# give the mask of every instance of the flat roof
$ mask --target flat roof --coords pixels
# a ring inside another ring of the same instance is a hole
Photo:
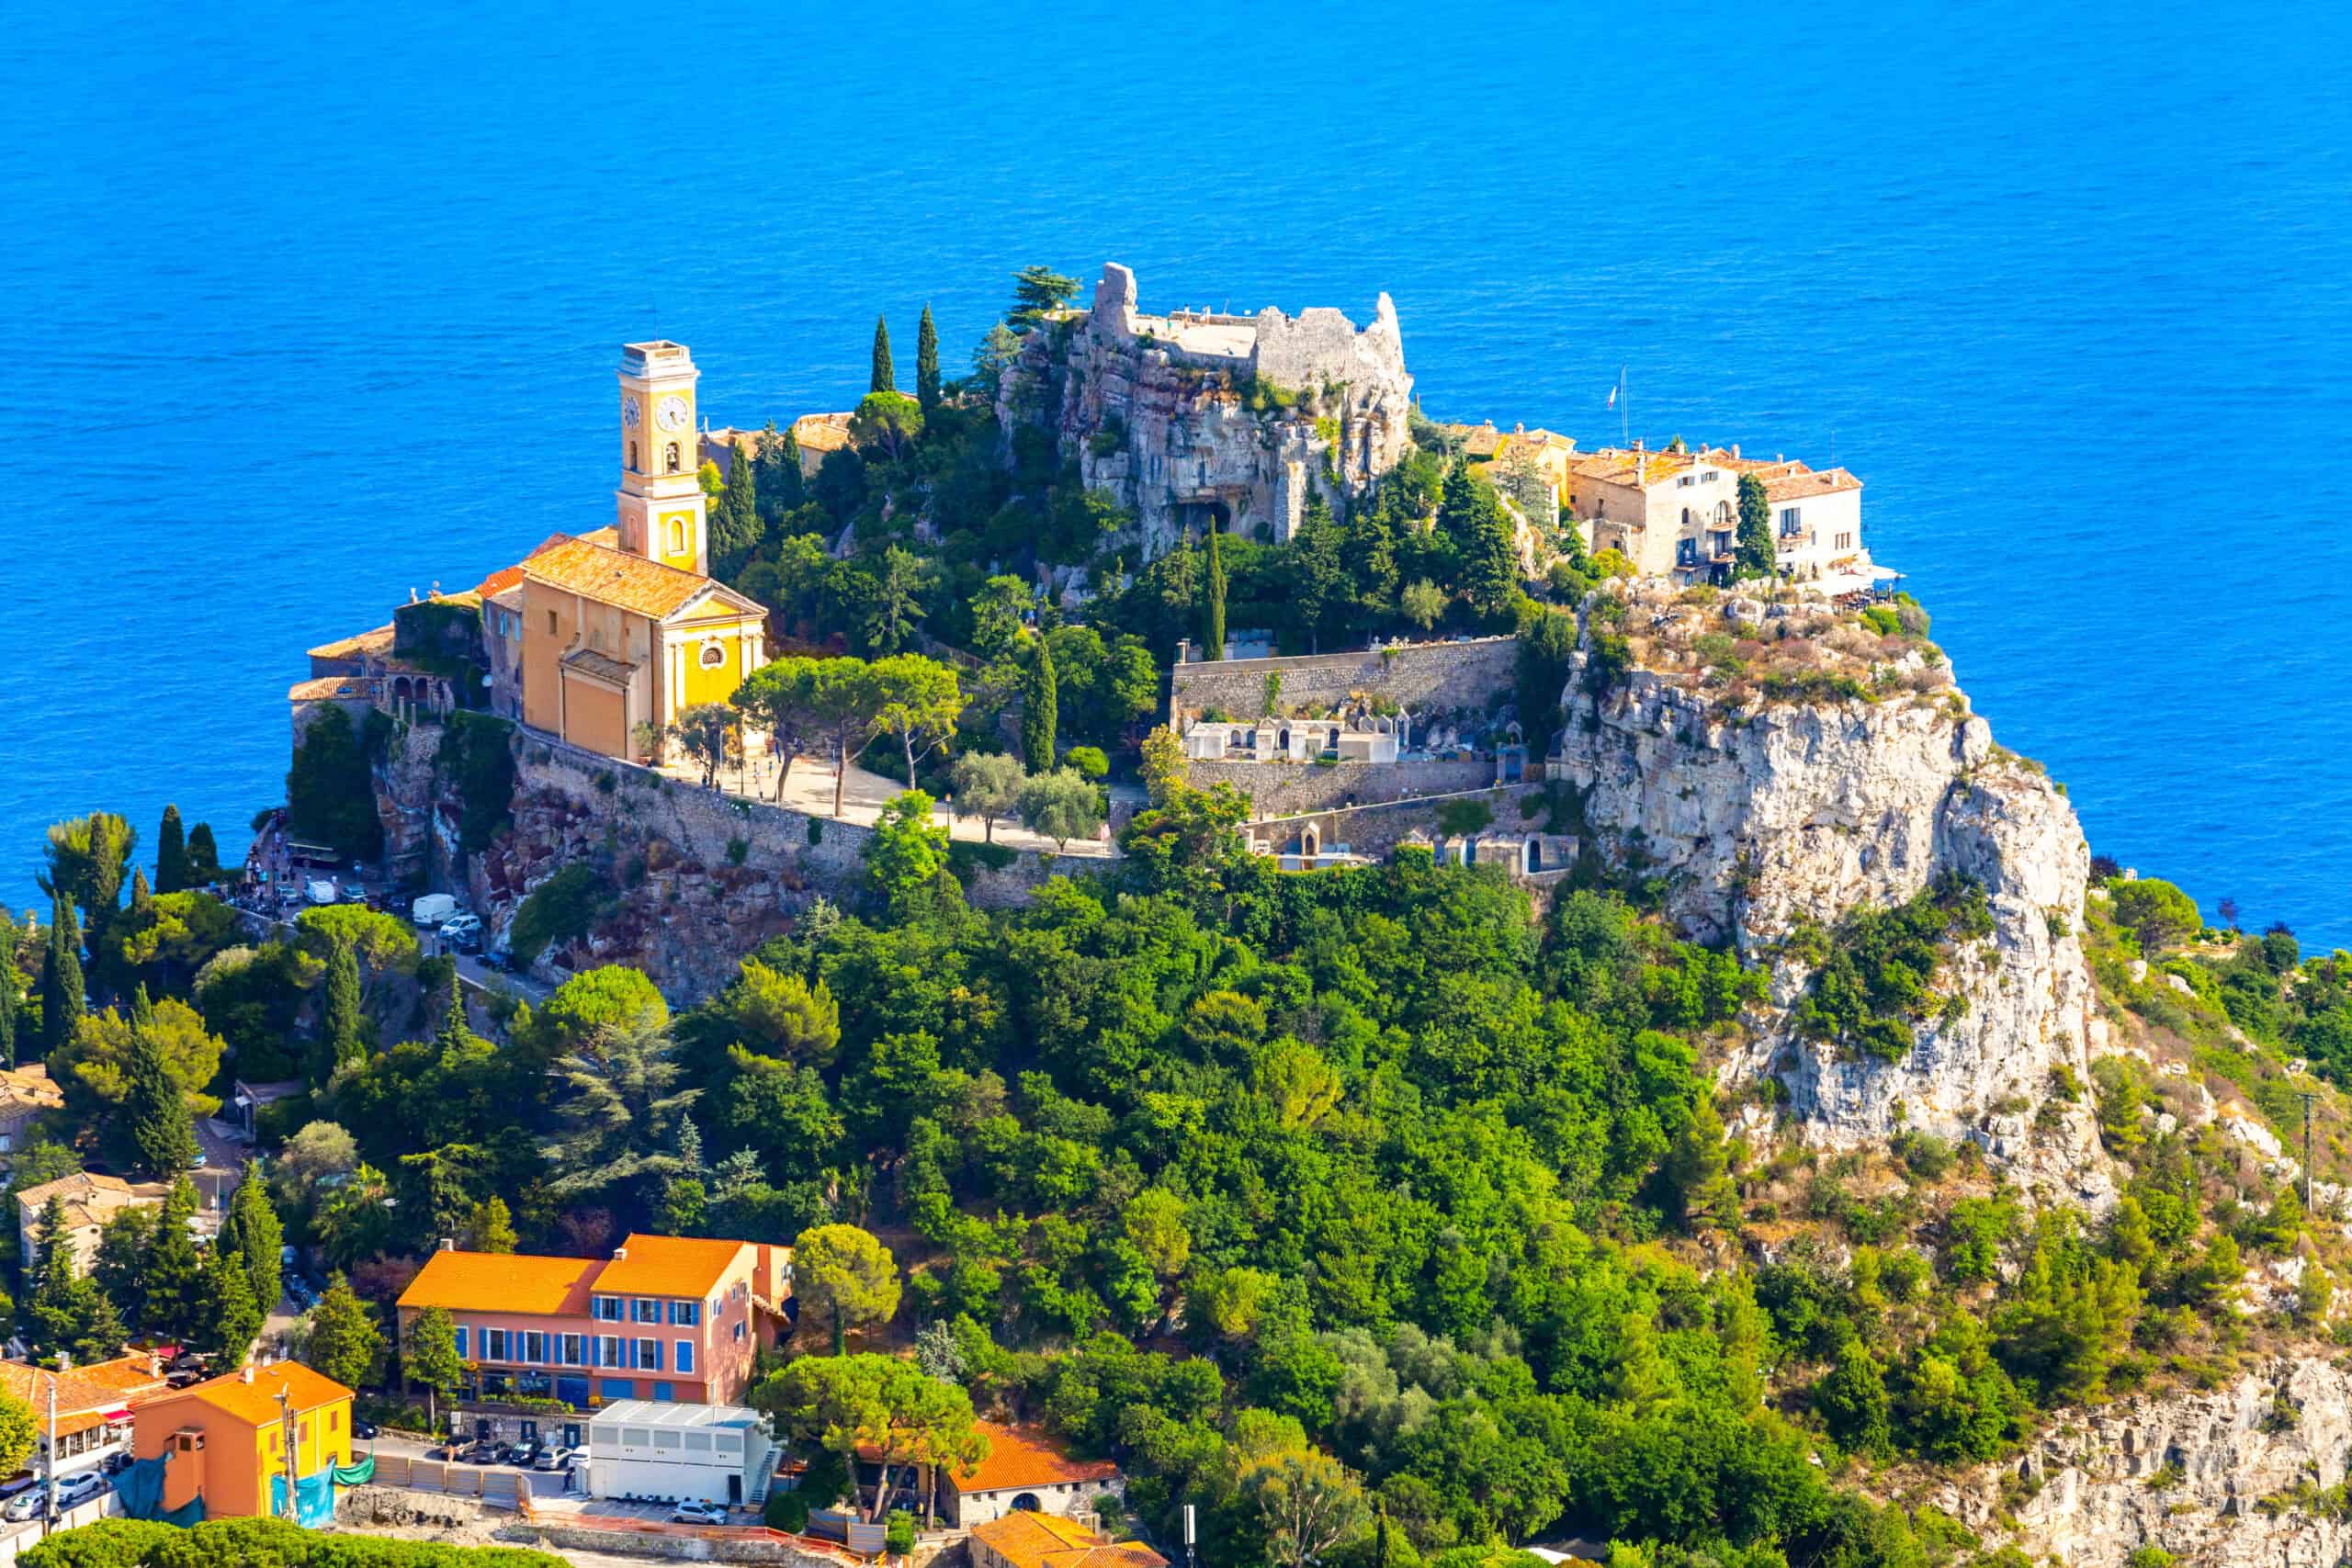
[[[667,1427],[738,1427],[761,1425],[764,1419],[758,1410],[745,1406],[716,1405],[637,1400],[626,1400],[603,1406],[592,1415],[592,1426],[624,1425]]]

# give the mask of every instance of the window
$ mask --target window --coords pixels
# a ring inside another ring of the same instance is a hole
[[[685,531],[684,519],[671,518],[668,525],[670,543],[668,547],[672,553],[680,553],[685,549]]]
[[[631,1321],[642,1324],[660,1324],[662,1320],[662,1302],[650,1298],[635,1298],[631,1303]]]
[[[703,669],[718,669],[727,663],[727,652],[723,644],[713,642],[705,644],[700,650],[699,661]],[[695,1303],[684,1303],[690,1308]]]
[[[562,1337],[561,1364],[577,1367],[582,1364],[582,1336],[566,1334]]]
[[[628,443],[628,466],[629,470],[634,472],[639,470],[639,444],[633,439]]]
[[[1717,481],[1721,476],[1719,470],[1708,470],[1703,473],[1702,478],[1703,481],[1710,483]]]
[[[594,1314],[599,1321],[616,1322],[622,1321],[622,1305],[619,1298],[611,1296],[597,1296],[593,1299]]]
[[[622,1341],[617,1337],[605,1336],[596,1340],[597,1351],[596,1365],[604,1367],[620,1367],[626,1365],[621,1349]]]
[[[635,1384],[633,1380],[606,1378],[598,1381],[598,1393],[605,1400],[635,1398]]]
[[[297,1432],[298,1442],[307,1442],[311,1435],[311,1422],[307,1419],[299,1421]]]
[[[470,1359],[469,1343],[469,1328],[465,1325],[457,1325],[454,1332],[456,1353],[460,1361]]]
[[[682,1433],[673,1429],[657,1427],[651,1429],[652,1447],[657,1450],[683,1450]],[[656,1384],[656,1399],[668,1397],[663,1391],[666,1385]]]
[[[744,1323],[739,1319],[733,1324],[733,1338],[740,1343],[744,1339],[746,1331]]]
[[[548,631],[550,636],[558,634],[558,615],[556,611],[551,609],[547,612]]]
[[[682,1374],[690,1373],[695,1371],[694,1359],[694,1342],[687,1339],[675,1340],[675,1351],[674,1371]]]
[[[678,443],[671,442],[666,445],[665,451],[666,473],[677,474],[681,469],[680,447]]]
[[[633,1365],[642,1370],[656,1371],[662,1370],[662,1356],[661,1343],[655,1339],[647,1338],[636,1340],[636,1359]]]
[[[341,1431],[341,1412],[339,1408],[330,1412],[328,1431],[333,1432]]]
[[[1855,536],[1849,532],[1836,534],[1833,547],[1841,549],[1853,547]]]
[[[699,1324],[702,1303],[698,1301],[677,1301],[671,1303],[670,1322],[673,1325],[694,1326]]]
[[[507,1348],[508,1332],[495,1327],[483,1330],[483,1360],[504,1361],[508,1359]]]
[[[707,1432],[689,1430],[684,1434],[684,1448],[686,1452],[709,1453],[713,1451],[712,1434]]]
[[[1679,488],[1690,488],[1696,482],[1696,475],[1685,474],[1679,477],[1677,482]]]

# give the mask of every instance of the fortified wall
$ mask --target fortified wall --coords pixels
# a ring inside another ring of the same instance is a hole
[[[1183,722],[1215,710],[1233,718],[1254,718],[1265,712],[1266,676],[1280,675],[1279,703],[1285,711],[1335,707],[1355,698],[1393,703],[1400,712],[1419,716],[1443,711],[1486,711],[1498,694],[1510,694],[1516,686],[1517,639],[1501,637],[1453,641],[1393,644],[1378,649],[1338,653],[1250,660],[1198,660],[1186,658],[1171,669],[1170,717]]]
[[[1009,437],[1023,424],[1051,429],[1062,457],[1077,460],[1085,485],[1109,491],[1137,516],[1136,541],[1146,562],[1208,525],[1287,541],[1316,491],[1340,511],[1399,461],[1407,446],[1411,393],[1394,304],[1382,293],[1370,325],[1361,330],[1339,310],[1316,307],[1294,318],[1271,308],[1252,316],[1183,310],[1158,316],[1140,313],[1133,272],[1107,263],[1090,308],[1031,332],[1000,387],[999,417]]]

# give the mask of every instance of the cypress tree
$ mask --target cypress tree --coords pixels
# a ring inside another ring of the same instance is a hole
[[[80,955],[80,922],[70,896],[61,889],[54,897],[49,947],[40,987],[42,1009],[41,1052],[44,1058],[75,1038],[87,1002]]]
[[[1737,484],[1737,519],[1736,576],[1743,580],[1772,577],[1775,568],[1775,543],[1771,528],[1770,500],[1766,486],[1758,476],[1749,473],[1741,475]]]
[[[367,1050],[361,1005],[361,989],[356,953],[349,941],[336,941],[329,955],[325,978],[321,1033],[309,1067],[312,1088],[322,1088],[343,1063],[363,1059]]]
[[[201,1262],[188,1225],[198,1211],[198,1197],[192,1185],[182,1173],[161,1208],[143,1277],[146,1303],[142,1328],[160,1337],[184,1338],[195,1333],[200,1302]]]
[[[1056,756],[1055,744],[1057,728],[1057,682],[1046,638],[1042,633],[1035,637],[1035,647],[1023,688],[1023,704],[1020,730],[1024,764],[1033,773],[1052,768]]]
[[[186,1170],[195,1161],[198,1146],[186,1094],[171,1071],[151,1027],[134,1025],[125,1070],[126,1090],[121,1111],[126,1134],[138,1164],[158,1179],[169,1178]]]
[[[895,392],[894,372],[890,345],[885,317],[878,315],[873,344],[869,392]]]
[[[1222,660],[1226,629],[1227,577],[1222,565],[1217,528],[1212,518],[1208,539],[1205,605],[1203,628],[1204,658],[1210,660]]]
[[[221,879],[221,870],[215,836],[208,822],[199,821],[190,829],[187,843],[187,867],[190,887],[210,886]]]
[[[136,987],[131,1002],[130,1021],[134,1031],[146,1029],[153,1024],[153,1005],[145,986],[142,981]]]
[[[756,498],[755,459],[752,452],[738,446],[732,456],[729,472],[714,513],[711,544],[713,570],[729,576],[749,559],[760,544],[762,530]]]
[[[202,1267],[198,1338],[208,1358],[232,1370],[243,1365],[265,1321],[264,1309],[257,1303],[241,1258],[217,1247]]]
[[[254,1302],[275,1307],[283,1290],[280,1250],[284,1244],[283,1226],[269,1201],[258,1163],[249,1160],[240,1185],[232,1198],[217,1246],[224,1251],[232,1251],[242,1258]]]
[[[98,811],[90,817],[90,867],[86,907],[83,909],[86,943],[94,955],[101,951],[108,926],[119,912],[123,865],[128,848],[126,832],[118,837],[119,817]]]
[[[930,306],[925,304],[919,323],[917,367],[917,397],[927,421],[941,402],[942,389],[937,336]]]
[[[188,886],[189,866],[181,818],[175,804],[164,807],[158,837],[156,890],[164,894],[185,890]]]

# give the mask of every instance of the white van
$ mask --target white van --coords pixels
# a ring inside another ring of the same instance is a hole
[[[322,879],[311,879],[305,883],[305,895],[311,904],[323,906],[336,904],[339,900],[339,893],[334,881]]]
[[[414,900],[412,907],[413,922],[421,927],[436,928],[458,912],[458,906],[453,895],[443,893],[421,896]]]

